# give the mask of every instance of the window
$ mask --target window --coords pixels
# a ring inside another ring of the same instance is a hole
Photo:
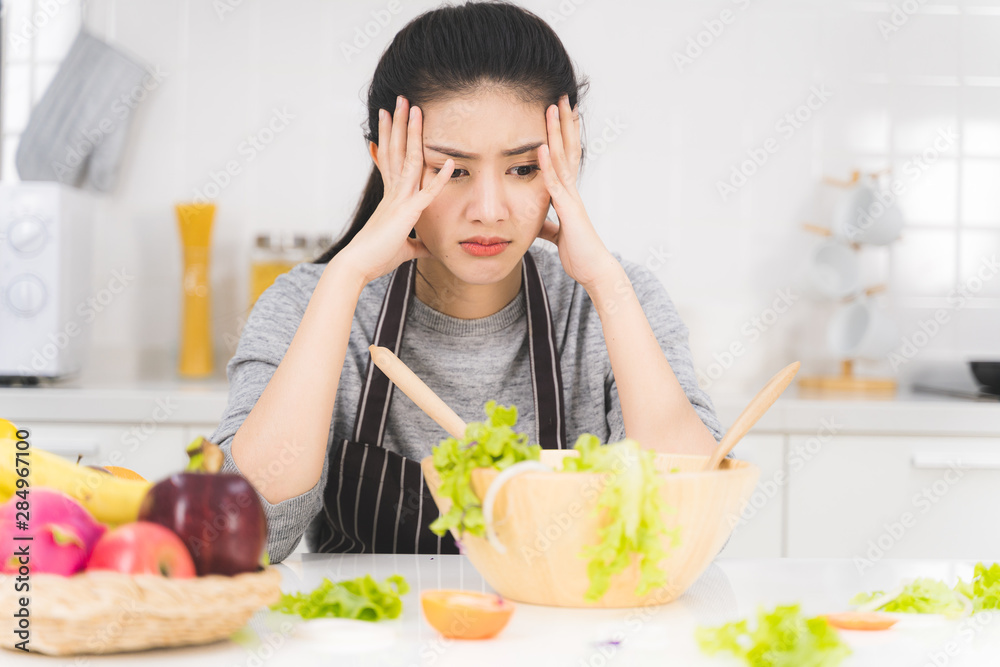
[[[0,50],[0,173],[0,180],[11,182],[18,180],[14,159],[21,134],[28,121],[30,110],[44,93],[80,28],[82,18],[86,12],[86,0],[0,0],[0,20],[2,24],[2,46]]]

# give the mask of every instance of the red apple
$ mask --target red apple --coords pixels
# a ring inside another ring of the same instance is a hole
[[[263,507],[252,485],[241,475],[229,474],[186,472],[172,475],[151,487],[140,506],[138,520],[158,523],[175,532],[189,549],[199,576],[210,574],[232,575],[258,570],[267,539],[267,522]]]
[[[178,536],[166,527],[152,522],[138,521],[120,526],[105,533],[95,546],[87,564],[86,570],[111,570],[128,574],[151,574],[174,578],[188,578],[196,576],[196,569],[188,549]]]

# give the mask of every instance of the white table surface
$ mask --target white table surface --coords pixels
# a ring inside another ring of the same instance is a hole
[[[325,576],[336,581],[369,573],[380,581],[392,574],[401,573],[411,585],[401,618],[377,624],[393,637],[389,646],[355,653],[350,643],[327,647],[296,637],[293,630],[270,629],[264,624],[266,612],[260,612],[249,623],[262,642],[253,648],[228,641],[203,646],[75,658],[59,658],[0,650],[1,665],[160,665],[268,667],[282,665],[421,665],[475,667],[522,665],[568,666],[641,665],[739,665],[735,659],[700,654],[692,636],[695,627],[755,615],[757,607],[800,602],[806,615],[846,610],[849,598],[858,591],[889,588],[908,577],[927,576],[953,583],[959,575],[968,580],[972,573],[972,562],[929,560],[883,560],[861,574],[851,560],[802,559],[716,560],[685,595],[669,605],[639,609],[604,610],[568,609],[519,604],[508,626],[494,640],[449,640],[441,638],[423,619],[419,607],[419,590],[439,587],[491,591],[464,556],[295,554],[281,564],[284,591],[313,590]],[[954,622],[917,616],[885,632],[840,632],[854,652],[843,664],[860,666],[1000,665],[1000,613],[986,613]]]

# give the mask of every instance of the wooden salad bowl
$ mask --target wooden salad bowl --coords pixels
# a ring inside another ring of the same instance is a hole
[[[495,533],[507,551],[501,554],[485,539],[466,534],[461,539],[462,550],[490,586],[505,598],[524,603],[564,607],[595,608],[625,608],[669,603],[684,593],[715,558],[731,534],[758,481],[760,469],[749,462],[731,458],[724,459],[718,469],[704,472],[706,456],[656,454],[656,466],[664,481],[659,490],[668,509],[663,518],[667,528],[680,528],[680,544],[672,547],[669,536],[663,538],[668,556],[661,563],[668,577],[667,584],[640,597],[636,592],[640,572],[636,562],[612,578],[608,591],[596,602],[587,602],[584,597],[589,585],[586,559],[580,555],[586,545],[597,544],[600,521],[595,509],[603,483],[603,473],[562,472],[562,457],[579,455],[575,450],[541,450],[541,461],[555,471],[529,471],[509,479],[498,493],[494,505]],[[420,461],[429,488],[441,513],[447,512],[451,500],[438,495],[440,480],[431,456]],[[472,487],[481,500],[498,471],[482,467],[472,472]]]

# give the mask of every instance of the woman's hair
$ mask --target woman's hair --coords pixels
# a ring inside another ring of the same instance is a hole
[[[379,143],[378,114],[381,108],[393,113],[397,96],[402,95],[414,106],[467,96],[481,89],[501,89],[525,103],[556,104],[563,93],[568,94],[570,106],[574,106],[590,82],[585,78],[578,82],[570,59],[562,43],[550,26],[535,14],[505,1],[471,2],[457,6],[445,5],[417,16],[399,31],[379,60],[368,93],[368,130],[365,134],[366,150],[369,142]],[[372,215],[383,198],[384,190],[381,173],[374,164],[350,225],[341,237],[314,262],[325,264],[350,243]]]

